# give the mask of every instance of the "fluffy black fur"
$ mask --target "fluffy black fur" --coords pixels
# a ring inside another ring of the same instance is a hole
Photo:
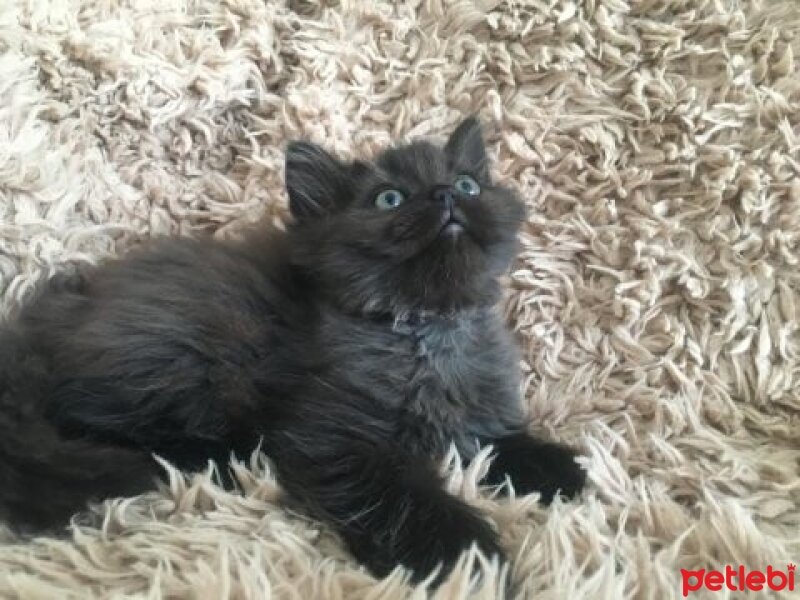
[[[501,554],[494,531],[473,508],[443,490],[435,465],[452,440],[467,458],[482,444],[493,443],[499,452],[488,479],[499,484],[509,476],[519,492],[540,491],[547,502],[559,490],[569,496],[582,488],[584,477],[568,448],[531,438],[521,406],[517,351],[495,307],[499,279],[511,262],[524,207],[512,192],[491,180],[479,123],[469,118],[453,134],[444,148],[421,141],[386,151],[373,162],[344,163],[309,143],[292,143],[287,150],[286,176],[293,221],[285,232],[260,229],[237,243],[176,239],[162,239],[98,268],[51,280],[0,334],[0,516],[18,529],[58,528],[88,501],[147,490],[159,472],[153,452],[189,470],[203,467],[209,458],[224,462],[232,452],[247,456],[261,440],[292,500],[312,515],[326,520],[339,531],[353,553],[378,575],[404,564],[420,579],[441,563],[446,571],[473,542],[489,554]],[[386,188],[401,190],[406,202],[389,209],[376,208],[375,197]],[[464,173],[479,183],[481,193],[465,193],[452,183]]]

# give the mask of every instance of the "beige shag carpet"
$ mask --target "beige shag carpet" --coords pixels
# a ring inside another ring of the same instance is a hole
[[[371,153],[399,137],[444,136],[463,114],[479,112],[487,124],[497,176],[519,187],[531,211],[509,287],[508,314],[525,350],[527,399],[542,431],[582,447],[591,484],[579,500],[542,509],[533,498],[493,499],[477,487],[482,465],[463,471],[451,460],[450,487],[487,511],[501,532],[521,598],[655,599],[681,597],[681,570],[742,564],[759,570],[800,560],[800,130],[800,4],[795,0],[418,0],[405,4],[358,1],[152,0],[0,1],[0,288],[4,315],[27,295],[37,277],[54,273],[71,262],[98,262],[150,236],[207,232],[228,236],[264,214],[285,218],[281,149],[287,140],[305,136],[347,156]],[[244,494],[225,493],[207,476],[173,476],[171,486],[139,498],[111,501],[97,508],[103,527],[76,528],[67,540],[16,541],[6,534],[0,548],[0,599],[139,598],[422,599],[430,592],[410,587],[401,572],[378,582],[360,569],[326,528],[281,509],[278,488],[261,458],[236,467]],[[501,577],[489,564],[482,578],[471,582],[466,564],[437,593],[441,599],[501,598]]]

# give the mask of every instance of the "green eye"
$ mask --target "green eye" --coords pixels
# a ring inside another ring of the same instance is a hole
[[[481,193],[480,185],[471,176],[464,174],[457,176],[454,182],[454,186],[459,193],[470,196],[475,196]]]
[[[396,208],[402,204],[405,200],[405,196],[401,191],[394,189],[387,189],[379,193],[375,198],[375,206],[381,210],[391,210]]]

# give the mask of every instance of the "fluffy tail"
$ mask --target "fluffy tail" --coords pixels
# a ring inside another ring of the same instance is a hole
[[[43,416],[42,408],[49,386],[47,363],[11,330],[0,331],[0,520],[18,532],[56,531],[67,524],[71,515],[86,508],[88,502],[111,497],[133,495],[153,488],[155,479],[163,470],[148,453],[82,440],[64,439]]]

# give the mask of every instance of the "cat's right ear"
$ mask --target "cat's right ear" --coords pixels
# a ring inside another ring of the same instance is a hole
[[[472,170],[477,175],[488,180],[489,174],[489,163],[482,131],[482,127],[477,117],[471,116],[464,120],[451,135],[446,144],[445,150],[449,157],[457,163]]]
[[[331,212],[340,201],[346,184],[346,167],[339,161],[322,148],[309,142],[297,141],[289,143],[286,150],[285,169],[286,186],[288,191],[290,212],[297,221],[320,217]]]

